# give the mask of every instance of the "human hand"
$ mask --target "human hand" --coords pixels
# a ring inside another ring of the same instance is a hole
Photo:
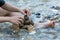
[[[26,15],[30,16],[31,14],[29,9],[24,9],[20,11],[25,15]]]
[[[50,21],[48,25],[49,26],[53,28],[55,26],[55,22],[51,21]]]
[[[23,22],[23,17],[19,16],[13,16],[9,18],[9,21],[14,24],[18,25],[25,22]]]

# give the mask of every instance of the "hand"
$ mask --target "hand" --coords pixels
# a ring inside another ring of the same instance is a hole
[[[17,16],[13,16],[9,18],[9,21],[14,24],[18,25],[22,23],[23,23],[23,17]]]
[[[20,11],[25,15],[31,16],[29,15],[31,15],[30,10],[26,9],[24,9]]]
[[[55,22],[51,21],[50,21],[48,25],[49,26],[53,28],[55,26]]]

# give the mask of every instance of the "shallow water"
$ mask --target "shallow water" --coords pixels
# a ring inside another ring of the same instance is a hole
[[[35,22],[42,21],[47,22],[49,20],[45,20],[41,19],[45,16],[48,16],[53,17],[56,13],[60,14],[59,10],[55,11],[56,10],[50,7],[55,6],[60,6],[60,0],[5,0],[5,1],[10,3],[18,7],[25,8],[29,8],[32,13],[31,17],[34,21]],[[12,31],[7,28],[9,27],[13,24],[9,23],[0,23],[0,25],[3,30],[1,31],[4,31],[0,33],[0,40],[60,40],[60,23],[56,23],[55,28],[51,29],[52,28],[43,29],[45,28],[38,28],[34,29],[36,30],[36,33],[32,35],[28,35],[30,34],[25,30],[24,29],[20,30],[19,36],[20,35],[19,37],[15,38],[9,35],[9,33]],[[41,14],[38,18],[37,15],[34,14],[39,13]],[[7,30],[8,30],[8,31],[7,32]]]

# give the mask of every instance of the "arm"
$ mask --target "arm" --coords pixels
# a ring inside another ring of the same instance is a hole
[[[53,21],[51,21],[47,23],[37,23],[36,21],[35,25],[36,27],[41,28],[46,28],[51,27],[49,28],[54,28],[55,24]]]
[[[26,9],[22,9],[15,6],[8,4],[10,3],[6,3],[2,6],[0,7],[11,12],[20,12],[25,15],[26,15],[25,10],[27,13],[27,15],[31,15],[30,12],[30,10]]]
[[[0,20],[0,22],[10,22],[14,24],[18,24],[17,25],[21,24],[21,21],[23,24],[23,21],[20,16],[16,16],[10,17],[2,17],[1,15]]]
[[[0,17],[0,22],[8,22],[9,21],[9,17]]]
[[[0,7],[2,8],[9,11],[14,12],[20,12],[22,10],[17,7],[9,4],[10,3],[6,3],[2,6]]]

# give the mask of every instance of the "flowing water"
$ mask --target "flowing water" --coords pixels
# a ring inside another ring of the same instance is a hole
[[[45,16],[49,16],[52,17],[56,15],[58,12],[58,16],[60,14],[60,10],[56,10],[53,8],[51,7],[56,6],[60,6],[60,0],[4,0],[7,2],[11,4],[24,9],[25,8],[29,8],[32,14],[31,17],[32,20],[34,20],[34,22],[42,21],[46,21],[47,22],[49,20],[45,20],[41,19]],[[24,29],[20,30],[19,36],[20,35],[19,37],[15,38],[9,35],[11,33],[9,32],[13,32],[7,27],[10,27],[12,24],[8,22],[5,23],[0,23],[0,29],[3,31],[0,31],[0,40],[60,40],[60,23],[56,23],[55,28],[51,29],[52,28],[43,29],[45,28],[36,28],[36,33],[32,35],[28,35],[30,34],[25,30]],[[40,14],[42,14],[38,16],[37,13]]]

